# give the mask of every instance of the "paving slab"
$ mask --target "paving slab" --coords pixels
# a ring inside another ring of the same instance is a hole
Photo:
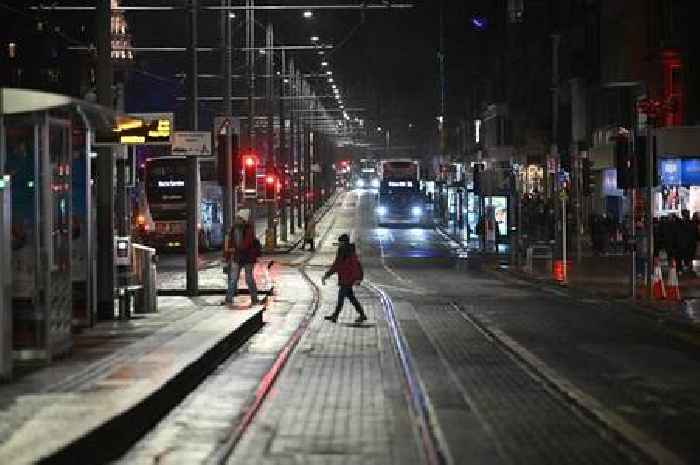
[[[219,305],[210,298],[191,299],[170,297],[166,301],[175,302],[190,310],[188,315],[163,325],[145,336],[127,324],[139,328],[139,321],[126,322],[121,329],[121,338],[109,339],[110,330],[119,333],[119,328],[109,330],[110,325],[99,325],[95,332],[87,331],[84,339],[102,339],[101,357],[93,353],[84,364],[70,357],[63,365],[60,361],[13,383],[0,387],[2,427],[0,431],[0,463],[16,464],[43,463],[105,463],[148,428],[168,409],[179,400],[232,350],[243,342],[262,325],[262,308],[235,310]],[[78,359],[83,354],[76,350]]]

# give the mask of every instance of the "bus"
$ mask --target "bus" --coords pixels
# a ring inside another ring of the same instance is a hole
[[[428,225],[432,217],[426,207],[426,198],[420,188],[420,167],[418,162],[414,160],[384,160],[379,165],[381,178],[376,207],[377,221],[380,226],[395,224],[402,225]]]
[[[139,234],[145,243],[159,250],[179,250],[184,248],[187,218],[186,197],[187,157],[177,156],[168,156],[147,159],[144,168],[143,189],[139,196],[136,219]],[[214,159],[200,159],[200,205],[198,211],[199,241],[201,250],[212,250],[221,249],[224,241],[223,214],[223,191],[217,180]]]

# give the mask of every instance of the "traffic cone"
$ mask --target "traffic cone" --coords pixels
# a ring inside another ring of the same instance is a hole
[[[664,285],[662,272],[659,260],[660,259],[656,258],[654,264],[654,271],[652,281],[652,288],[653,298],[657,300],[662,300],[666,298],[666,293]]]
[[[679,301],[681,300],[680,293],[678,278],[676,267],[676,260],[671,260],[671,266],[669,270],[668,286],[667,291],[667,298],[670,300]]]

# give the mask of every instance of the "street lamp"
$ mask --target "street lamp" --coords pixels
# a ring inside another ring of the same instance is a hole
[[[313,12],[309,10],[307,10],[303,12],[303,17],[306,19],[311,19],[313,16]]]
[[[311,36],[310,40],[312,41],[310,42],[318,42],[320,40],[319,36]]]

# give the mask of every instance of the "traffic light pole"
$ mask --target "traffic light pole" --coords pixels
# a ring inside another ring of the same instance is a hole
[[[227,118],[231,118],[232,114],[232,81],[231,77],[232,73],[232,35],[231,20],[227,11],[222,11],[222,42],[221,46],[222,50],[222,72],[225,77],[223,81],[224,109],[224,113]],[[224,166],[219,168],[224,170],[224,194],[223,205],[224,209],[223,213],[224,227],[225,234],[228,234],[232,225],[235,212],[233,203],[233,164],[231,159],[233,146],[233,132],[230,122],[226,127]],[[231,0],[221,0],[221,7],[231,7]]]

